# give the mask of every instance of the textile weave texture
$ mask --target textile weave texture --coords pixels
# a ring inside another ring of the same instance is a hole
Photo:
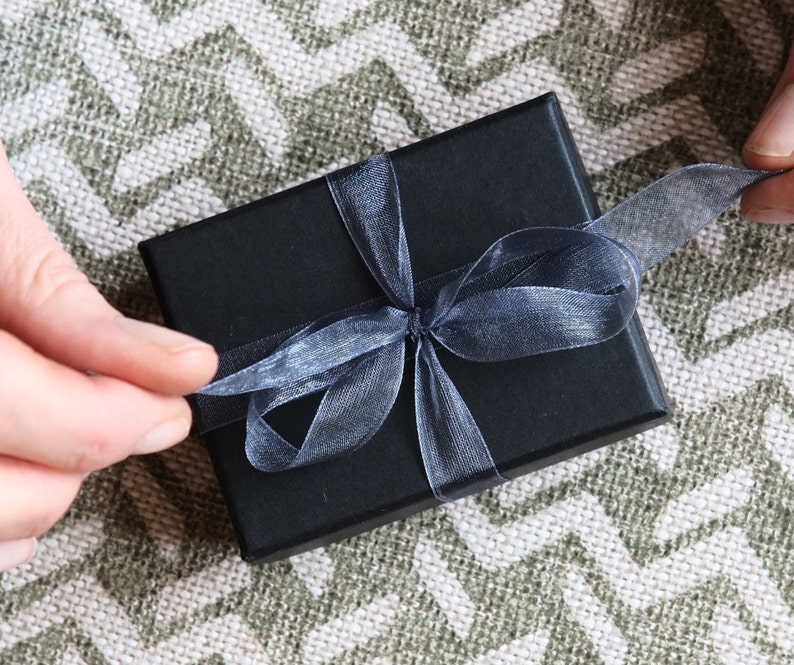
[[[486,493],[274,565],[248,567],[239,558],[207,456],[198,440],[162,454],[130,460],[89,478],[72,511],[43,541],[34,561],[0,577],[0,664],[233,664],[326,665],[627,663],[794,664],[794,240],[791,228],[750,225],[733,210],[646,276],[640,314],[676,411],[671,424]],[[603,208],[611,206],[674,168],[700,160],[739,164],[739,152],[781,70],[794,25],[792,0],[30,0],[3,0],[0,4],[0,132],[22,185],[61,242],[111,301],[129,315],[157,321],[157,308],[134,245],[138,241],[552,90],[558,93]]]

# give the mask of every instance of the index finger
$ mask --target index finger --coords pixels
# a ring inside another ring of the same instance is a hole
[[[155,452],[183,440],[189,432],[191,416],[187,403],[180,397],[157,394],[112,377],[91,376],[57,363],[39,354],[6,332],[0,331],[0,454],[27,460],[66,471],[84,473],[108,466],[133,454]]]

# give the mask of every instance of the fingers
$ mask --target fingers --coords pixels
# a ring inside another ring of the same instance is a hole
[[[743,155],[750,166],[754,168],[775,169],[790,168],[794,163],[794,82],[781,90],[774,95],[755,128],[745,143]]]
[[[0,569],[21,563],[32,555],[23,542],[9,543],[15,541],[26,541],[44,533],[54,525],[68,509],[79,491],[83,476],[51,469],[22,460],[0,456],[0,504],[4,507],[0,514]]]
[[[779,176],[762,181],[746,191],[742,198],[742,212],[749,220],[765,223],[794,223],[794,171],[789,171]]]
[[[773,170],[794,168],[794,49],[785,70],[779,81],[761,118],[744,145],[743,156],[749,167],[758,169]],[[742,199],[742,210],[747,218],[757,222],[774,223],[794,223],[794,177],[787,173],[762,182],[747,190]]]
[[[34,210],[15,179],[0,146],[0,238],[0,282],[5,286],[0,291],[0,327],[12,333],[48,357],[72,367],[119,378],[154,391],[171,394],[182,394],[194,391],[212,378],[217,364],[217,356],[209,345],[182,334],[149,324],[127,319],[109,305],[76,267],[70,257],[60,248]]]
[[[188,434],[191,417],[188,405],[182,398],[154,393],[112,377],[90,376],[59,364],[37,353],[9,334],[0,331],[0,454],[23,459],[74,473],[85,473],[108,466],[130,455],[156,452],[183,440]]]
[[[0,572],[6,571],[22,564],[29,560],[35,552],[37,541],[33,538],[6,542],[0,542]]]

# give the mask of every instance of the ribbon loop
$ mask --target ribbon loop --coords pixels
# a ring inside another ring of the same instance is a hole
[[[492,245],[469,271],[442,291],[431,314],[432,335],[448,349],[465,359],[483,362],[513,359],[551,351],[593,344],[608,339],[621,331],[633,314],[639,295],[641,272],[634,258],[624,247],[609,239],[577,229],[533,228],[509,234]],[[467,295],[467,290],[474,290],[474,295]],[[486,290],[478,290],[484,283]]]
[[[251,397],[246,424],[246,453],[249,460],[256,468],[271,472],[313,464],[350,452],[367,442],[381,426],[391,410],[400,388],[404,367],[404,343],[400,340],[376,350],[356,360],[350,367],[323,386],[327,389],[302,445],[294,446],[274,430],[264,419],[268,412],[285,403],[317,391],[312,387],[287,395],[275,395],[266,391],[255,393]]]
[[[497,240],[465,273],[442,288],[436,301],[428,315],[428,325],[432,327],[443,322],[447,312],[457,303],[473,292],[491,292],[510,286],[549,286],[597,293],[627,285],[638,294],[641,271],[634,257],[615,241],[589,232],[571,228],[537,227],[514,232]]]
[[[444,323],[434,328],[431,334],[446,348],[464,359],[481,362],[505,361],[558,350],[590,345],[604,341],[619,333],[628,323],[636,307],[636,299],[630,290],[622,289],[616,294],[596,294],[572,290],[547,287],[511,287],[473,296],[454,306],[445,317]]]

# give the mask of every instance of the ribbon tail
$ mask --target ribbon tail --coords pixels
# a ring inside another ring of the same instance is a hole
[[[451,501],[499,485],[507,480],[499,472],[477,424],[461,396],[440,363],[430,340],[420,338],[417,343],[415,377],[416,420],[421,453],[427,476],[434,495],[441,501]]]
[[[400,340],[373,352],[353,363],[329,385],[302,445],[298,447],[286,440],[267,423],[264,416],[280,405],[316,391],[309,385],[303,391],[287,394],[270,391],[255,392],[251,397],[246,424],[246,455],[253,466],[264,471],[271,472],[313,464],[351,452],[368,441],[381,426],[391,410],[400,388],[405,361],[404,342]]]
[[[731,206],[746,188],[762,180],[779,174],[779,172],[745,170],[719,164],[695,164],[678,170],[661,179],[592,222],[584,226],[585,230],[610,238],[622,244],[636,256],[643,271],[653,266],[693,237],[707,224]]]

